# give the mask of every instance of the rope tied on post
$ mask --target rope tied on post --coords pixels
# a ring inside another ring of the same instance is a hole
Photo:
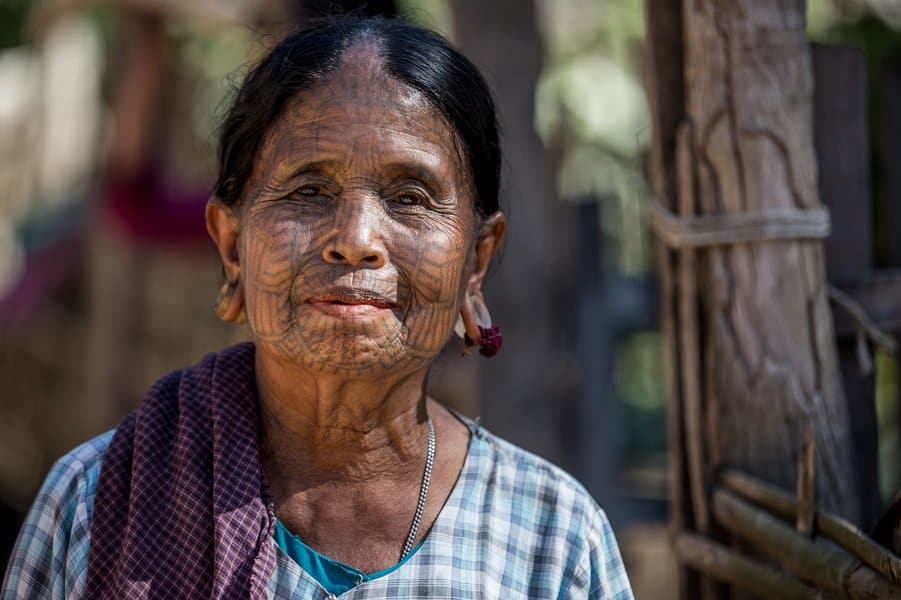
[[[764,212],[727,213],[692,216],[681,216],[675,214],[657,200],[651,204],[650,215],[651,227],[661,241],[667,246],[674,249],[699,248],[755,242],[787,240],[814,240],[827,238],[832,230],[829,210],[824,207],[805,210],[769,210]]]
[[[831,220],[829,210],[824,207],[801,210],[769,210],[765,212],[753,212],[710,214],[695,216],[683,216],[675,214],[659,201],[654,201],[650,209],[650,222],[652,230],[667,247],[677,250],[706,248],[756,242],[812,240],[826,239],[831,234]],[[870,374],[873,369],[872,355],[867,344],[868,339],[877,347],[891,353],[897,352],[897,342],[891,335],[881,330],[858,302],[831,284],[828,289],[829,299],[847,312],[854,322],[857,333],[858,360],[862,374]]]

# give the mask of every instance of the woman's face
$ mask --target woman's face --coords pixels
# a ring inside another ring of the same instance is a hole
[[[317,371],[368,374],[420,368],[430,363],[447,341],[475,265],[475,243],[479,226],[468,170],[457,149],[454,132],[420,93],[385,74],[373,52],[352,50],[344,66],[292,100],[264,139],[240,208],[237,250],[247,318],[257,341],[270,354]]]

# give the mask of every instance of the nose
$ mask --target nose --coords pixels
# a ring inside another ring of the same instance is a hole
[[[322,255],[325,262],[336,264],[346,264],[353,267],[360,266],[377,269],[385,265],[387,256],[381,233],[379,209],[368,199],[353,199],[347,198],[339,201],[340,205],[337,211],[334,226],[334,233],[325,245]]]

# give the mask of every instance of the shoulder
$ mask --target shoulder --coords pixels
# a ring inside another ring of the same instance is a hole
[[[488,449],[487,464],[491,465],[493,485],[506,496],[517,497],[529,497],[531,501],[548,508],[553,508],[559,517],[563,511],[581,524],[595,520],[606,521],[604,513],[581,483],[562,469],[543,458],[536,455],[501,438],[480,426],[476,426],[475,435]]]
[[[104,456],[115,432],[111,430],[96,437],[82,444],[61,457],[53,466],[47,476],[37,499],[58,503],[65,498],[65,490],[80,489],[86,491],[96,487]]]
[[[86,573],[93,501],[100,474],[103,458],[113,435],[111,431],[82,444],[59,459],[50,470],[26,518],[8,564],[2,590],[2,598],[77,597]]]
[[[549,561],[560,570],[565,597],[581,597],[626,599],[632,597],[629,584],[615,537],[606,515],[583,485],[572,476],[552,463],[477,426],[474,434],[488,447],[489,485],[493,488],[490,493],[500,504],[501,519],[509,519],[520,544],[525,539],[536,554],[535,560],[544,563]]]

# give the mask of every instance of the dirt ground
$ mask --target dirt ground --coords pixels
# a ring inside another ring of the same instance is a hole
[[[633,525],[619,536],[619,542],[636,600],[664,600],[675,597],[676,583],[676,563],[670,549],[666,524]]]

